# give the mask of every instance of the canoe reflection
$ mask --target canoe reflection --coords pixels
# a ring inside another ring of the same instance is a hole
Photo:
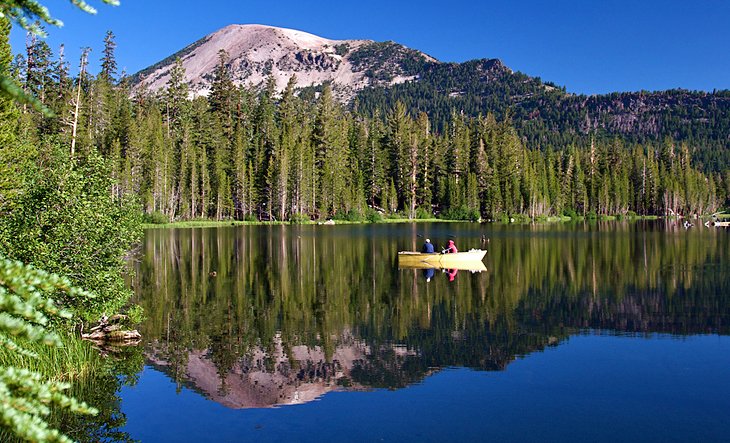
[[[422,262],[405,264],[398,262],[398,268],[402,269],[445,270],[448,272],[461,270],[465,271],[480,272],[488,270],[482,261],[477,261],[458,265],[446,267],[440,267],[442,266]]]

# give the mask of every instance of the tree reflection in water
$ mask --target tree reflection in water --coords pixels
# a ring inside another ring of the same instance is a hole
[[[512,226],[464,224],[447,225],[261,226],[147,231],[133,286],[148,317],[142,331],[147,341],[146,361],[165,372],[181,386],[188,386],[231,408],[264,407],[309,401],[334,389],[400,388],[418,382],[443,366],[462,366],[483,370],[501,370],[516,358],[559,343],[572,334],[596,328],[620,333],[727,334],[730,315],[728,279],[728,232],[716,229],[685,230],[674,224],[662,222]],[[436,239],[455,234],[464,247],[477,246],[485,235],[491,239],[486,260],[487,273],[460,272],[455,280],[425,275],[423,270],[398,270],[396,251],[418,249],[417,232]]]

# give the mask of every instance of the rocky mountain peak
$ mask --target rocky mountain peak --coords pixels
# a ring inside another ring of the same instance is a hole
[[[283,90],[292,75],[296,75],[298,87],[315,86],[330,81],[337,96],[344,100],[351,98],[356,92],[368,86],[387,86],[416,78],[418,71],[423,64],[438,63],[436,60],[420,52],[392,42],[381,43],[368,40],[332,40],[301,31],[256,24],[242,25],[229,25],[201,39],[154,65],[132,76],[136,84],[154,90],[165,88],[176,59],[180,58],[186,71],[186,79],[193,95],[208,95],[215,66],[218,62],[220,50],[225,50],[229,57],[228,64],[236,84],[259,86],[270,77],[274,78],[278,90]]]

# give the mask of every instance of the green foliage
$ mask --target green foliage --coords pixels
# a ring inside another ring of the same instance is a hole
[[[63,394],[71,385],[67,383],[44,381],[40,374],[23,369],[9,367],[0,369],[0,391],[4,399],[0,409],[0,421],[18,436],[29,441],[40,442],[73,442],[57,430],[51,429],[42,417],[50,415],[50,406],[65,408],[73,412],[85,414],[96,414],[97,410],[77,401],[73,398]]]
[[[354,209],[350,209],[349,211],[345,211],[341,210],[335,213],[333,217],[334,220],[338,220],[354,222],[359,222],[364,220],[363,216],[358,210]]]
[[[401,212],[392,212],[387,214],[387,219],[390,220],[403,220],[408,219],[407,215]]]
[[[289,221],[293,224],[305,224],[311,222],[311,220],[308,215],[301,213],[296,213],[291,215]]]
[[[368,208],[365,213],[365,219],[370,222],[373,223],[382,222],[383,218],[382,214],[376,210],[371,208]]]
[[[43,294],[61,292],[72,298],[94,298],[90,293],[73,288],[69,280],[25,265],[17,261],[9,260],[0,256],[0,344],[9,350],[32,356],[35,355],[17,345],[11,337],[15,337],[25,340],[43,343],[47,345],[60,345],[60,340],[56,334],[45,330],[50,318],[56,317],[65,318],[70,318],[72,313],[58,308],[54,300],[46,298]]]
[[[348,53],[350,49],[349,44],[345,43],[334,45],[335,53],[340,56],[344,56]]]
[[[35,0],[3,0],[0,4],[0,22],[8,20],[35,34],[42,36],[46,35],[39,23],[42,22],[59,27],[63,25],[61,21],[51,16],[47,8]],[[10,98],[17,102],[30,105],[49,117],[54,114],[37,98],[27,93],[13,81],[4,69],[0,69],[0,94]],[[82,0],[70,0],[76,7],[85,12],[95,14],[96,10]],[[105,3],[113,5],[119,5],[118,0],[101,0]]]
[[[105,364],[97,349],[88,341],[82,340],[73,333],[56,333],[59,340],[57,346],[49,346],[43,343],[23,340],[21,346],[30,353],[20,353],[0,346],[0,366],[24,368],[37,373],[48,379],[62,381],[75,381],[90,377],[97,376],[105,370]]]
[[[137,325],[142,323],[146,319],[144,309],[142,306],[135,304],[128,309],[126,313],[129,318],[129,323],[132,325]]]
[[[64,296],[59,300],[63,306],[87,318],[93,318],[103,313],[116,312],[128,299],[129,293],[122,276],[126,268],[124,258],[131,245],[139,239],[141,217],[137,205],[130,196],[117,197],[110,193],[113,183],[105,162],[98,154],[91,151],[87,157],[73,161],[62,150],[53,150],[29,181],[25,190],[18,200],[18,206],[0,221],[0,251],[10,257],[68,277],[73,284],[82,285],[96,294],[95,298],[72,299]]]
[[[635,212],[642,215],[693,214],[711,213],[730,200],[730,176],[722,162],[697,162],[709,146],[699,139],[723,137],[723,124],[714,124],[721,131],[711,136],[705,130],[671,131],[670,138],[660,140],[663,129],[639,138],[624,131],[619,120],[586,123],[585,117],[604,105],[619,110],[621,101],[632,100],[679,111],[684,100],[696,100],[698,109],[718,108],[709,120],[724,121],[726,94],[701,95],[668,92],[662,95],[623,95],[577,99],[534,78],[510,71],[497,60],[433,65],[421,54],[392,43],[365,45],[347,54],[363,68],[375,62],[384,73],[422,72],[421,80],[396,86],[383,97],[374,89],[363,92],[352,112],[342,107],[328,83],[317,88],[319,96],[295,93],[296,79],[292,77],[280,97],[272,78],[262,89],[234,85],[226,53],[221,53],[213,76],[210,96],[188,99],[183,65],[178,58],[164,92],[153,94],[139,92],[134,100],[124,82],[114,83],[113,38],[106,36],[105,67],[96,78],[85,74],[73,89],[80,98],[77,144],[81,153],[98,147],[114,180],[110,192],[118,198],[128,194],[138,195],[149,224],[166,220],[290,221],[304,214],[311,219],[348,218],[371,207],[387,217],[424,218],[421,209],[470,220],[527,217],[583,217],[593,210],[597,217]],[[19,120],[27,121],[22,146],[57,136],[61,146],[70,140],[61,118],[41,118],[26,109]],[[68,91],[71,79],[49,78],[49,91]],[[68,100],[53,99],[50,105],[57,113],[69,115]],[[26,89],[37,90],[38,77],[45,69],[23,80]],[[49,52],[39,46],[45,66],[57,66]],[[6,196],[19,195],[16,180],[8,180]],[[692,125],[705,125],[701,111],[691,111]],[[21,158],[19,146],[11,158]],[[690,140],[682,145],[675,138]]]
[[[153,211],[155,212],[147,213],[143,214],[142,223],[151,224],[166,224],[171,222],[168,216],[158,211]]]
[[[36,442],[73,441],[51,426],[47,420],[52,408],[58,413],[68,412],[95,415],[99,411],[65,394],[71,384],[45,379],[50,373],[53,378],[73,378],[91,369],[99,356],[86,344],[73,337],[62,343],[60,337],[45,327],[71,318],[71,311],[91,316],[107,310],[116,310],[129,296],[122,279],[123,257],[131,243],[139,236],[139,212],[130,199],[118,191],[119,167],[110,169],[95,151],[87,150],[78,163],[74,155],[80,111],[86,112],[81,103],[84,75],[83,60],[74,110],[67,105],[68,67],[62,59],[52,67],[48,45],[33,38],[29,47],[23,88],[11,79],[9,65],[9,20],[37,35],[45,35],[40,22],[58,26],[63,24],[51,16],[47,8],[34,0],[0,1],[0,178],[0,253],[65,273],[70,279],[0,257],[0,425],[0,439],[18,438]],[[89,114],[89,127],[82,128],[78,138],[113,134],[106,125],[110,120],[124,128],[127,107],[112,109],[114,94],[130,95],[110,87],[116,70],[113,36],[108,33],[103,63],[104,75],[98,86],[95,107],[101,118]],[[58,136],[61,123],[44,101],[51,103],[63,113],[73,115],[71,157],[43,135]],[[72,287],[72,281],[91,287],[101,295],[97,297]],[[97,12],[82,0],[70,0],[77,8],[92,14]],[[114,137],[101,137],[121,152],[120,133]],[[14,102],[30,105],[18,121]],[[29,148],[40,140],[52,147],[40,149]],[[40,99],[33,96],[42,84]],[[33,110],[40,111],[40,117],[32,116]],[[117,0],[102,0],[116,6]],[[28,369],[40,369],[45,375]],[[36,126],[37,135],[30,128]]]
[[[591,139],[606,140],[618,137],[632,144],[658,143],[668,137],[687,142],[694,146],[692,153],[693,160],[705,171],[722,171],[730,167],[730,151],[727,146],[730,129],[730,91],[701,92],[676,89],[656,92],[640,91],[587,96],[567,93],[563,89],[519,72],[513,72],[498,59],[484,59],[459,63],[426,63],[416,71],[420,80],[396,85],[382,85],[360,91],[355,101],[359,113],[372,117],[402,101],[409,112],[427,112],[434,127],[443,130],[449,127],[451,113],[455,109],[471,117],[492,113],[502,120],[510,115],[517,131],[530,149],[563,149],[571,144],[588,145]],[[373,49],[365,46],[369,57]]]
[[[18,358],[38,357],[36,353],[20,346],[15,340],[60,347],[61,341],[58,335],[45,328],[53,317],[70,318],[70,312],[59,309],[48,294],[63,293],[72,298],[90,298],[91,294],[72,287],[68,279],[0,257],[0,341],[5,353],[10,351]],[[3,400],[0,404],[0,423],[16,435],[26,440],[41,442],[51,441],[68,442],[72,441],[56,430],[51,429],[45,419],[53,406],[84,414],[96,414],[96,409],[63,394],[71,386],[67,383],[45,380],[41,374],[22,368],[8,366],[0,368],[0,396]]]
[[[458,220],[469,221],[476,222],[480,217],[479,213],[477,210],[463,206],[453,208],[449,208],[440,214],[440,218],[447,220]]]
[[[93,443],[102,442],[135,442],[129,435],[121,431],[127,421],[124,413],[120,410],[121,402],[119,391],[122,386],[136,383],[138,374],[144,363],[142,347],[128,347],[115,350],[114,358],[102,357],[97,349],[89,342],[68,334],[61,334],[62,346],[58,348],[37,344],[28,344],[38,352],[38,358],[21,358],[13,353],[0,351],[0,365],[22,367],[41,374],[46,379],[71,382],[71,388],[63,392],[68,396],[82,401],[98,410],[98,414],[92,415],[79,414],[63,408],[52,407],[47,420],[49,427],[61,430],[73,441]],[[0,427],[0,441],[15,442],[20,440],[10,432],[10,428]]]
[[[50,25],[61,27],[64,22],[52,17],[48,9],[36,0],[3,0],[0,4],[0,14],[5,16],[25,29],[39,35],[45,36],[44,31],[38,26],[37,22],[41,21]],[[91,14],[96,14],[96,10],[84,1],[80,0],[70,0],[75,6],[84,12]],[[116,6],[120,3],[116,0],[101,0],[105,3]]]
[[[420,207],[419,206],[416,210],[416,218],[421,220],[434,218],[434,214],[430,212],[428,208]]]
[[[362,70],[369,66],[365,74],[372,79],[378,81],[388,81],[397,75],[414,75],[422,71],[427,64],[425,57],[419,52],[405,47],[391,41],[386,42],[373,42],[362,46],[349,54],[349,62],[352,63],[355,70]]]

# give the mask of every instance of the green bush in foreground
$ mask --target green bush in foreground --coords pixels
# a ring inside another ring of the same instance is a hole
[[[19,344],[23,342],[40,343],[57,347],[62,343],[60,337],[46,328],[52,318],[69,318],[72,314],[58,308],[53,299],[48,298],[49,294],[62,293],[71,298],[93,298],[92,294],[72,287],[68,279],[13,261],[0,257],[0,347],[29,358],[37,358],[37,353]],[[0,367],[0,425],[22,439],[37,442],[72,442],[69,438],[49,426],[46,420],[53,406],[84,414],[96,414],[97,410],[64,394],[71,384],[63,382],[49,381],[42,375],[24,368],[10,367]]]
[[[68,277],[72,284],[82,286],[95,294],[95,298],[70,299],[61,293],[57,301],[59,305],[89,320],[97,320],[102,313],[109,315],[117,312],[127,301],[131,294],[124,281],[123,275],[128,269],[125,258],[133,243],[141,238],[141,211],[131,195],[115,195],[110,192],[115,187],[107,163],[95,151],[71,160],[65,149],[57,146],[42,154],[45,158],[36,171],[31,171],[24,190],[16,200],[17,205],[0,219],[0,254],[47,271]]]

